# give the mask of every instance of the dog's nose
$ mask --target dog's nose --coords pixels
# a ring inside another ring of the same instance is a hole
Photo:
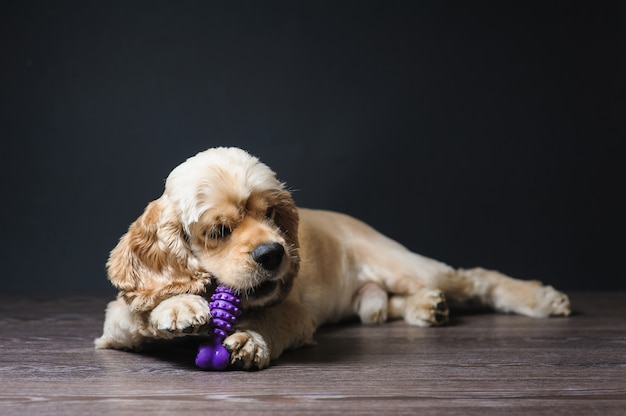
[[[273,271],[277,269],[281,263],[284,253],[284,247],[280,244],[275,242],[260,245],[254,249],[251,253],[252,258],[265,269],[269,271]]]

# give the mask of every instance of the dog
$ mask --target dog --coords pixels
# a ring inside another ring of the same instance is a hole
[[[231,364],[246,369],[266,368],[286,350],[312,344],[317,327],[357,316],[364,324],[380,324],[390,319],[404,319],[408,324],[423,327],[444,325],[449,319],[448,302],[470,302],[492,308],[496,311],[541,318],[570,315],[570,303],[567,295],[537,281],[523,281],[484,268],[456,269],[441,262],[416,254],[362,222],[344,214],[296,207],[291,194],[270,168],[243,149],[218,147],[201,152],[174,168],[166,180],[163,195],[149,204],[112,251],[107,262],[108,279],[119,291],[117,298],[107,305],[102,336],[95,340],[96,348],[139,350],[153,340],[203,333],[211,319],[207,300],[219,283],[234,289],[242,299],[242,315],[234,333],[224,340],[224,345],[231,353]]]

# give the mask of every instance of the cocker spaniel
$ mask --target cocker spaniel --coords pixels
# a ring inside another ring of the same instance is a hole
[[[163,195],[149,205],[111,252],[107,265],[109,279],[119,291],[118,298],[108,304],[102,336],[95,340],[95,347],[137,350],[151,340],[201,333],[211,318],[207,301],[217,284],[228,285],[240,294],[244,313],[234,333],[223,341],[231,353],[231,362],[246,369],[266,367],[286,350],[312,343],[314,333],[320,325],[336,322],[357,315],[363,323],[382,323],[389,319],[403,318],[408,324],[423,327],[441,325],[448,321],[448,301],[460,302],[473,301],[499,311],[538,317],[570,314],[570,304],[566,295],[536,281],[523,281],[483,268],[458,269],[412,252],[358,220],[339,213],[297,208],[289,192],[270,168],[243,150],[236,148],[213,148],[197,154],[175,168],[167,178]]]

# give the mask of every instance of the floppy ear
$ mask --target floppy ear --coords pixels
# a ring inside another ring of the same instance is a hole
[[[197,261],[190,250],[177,214],[169,202],[166,195],[148,204],[143,214],[129,227],[127,234],[123,235],[116,247],[111,251],[107,264],[108,277],[112,284],[120,290],[120,296],[126,300],[134,311],[149,310],[166,298],[177,294],[188,293],[200,294],[204,293],[206,285],[210,283],[210,275],[201,270]]]
[[[298,229],[299,217],[297,209],[290,193],[286,191],[280,191],[277,196],[275,204],[274,222],[279,226],[288,242],[290,244],[296,249],[299,247],[298,236]]]
[[[287,191],[281,190],[277,195],[275,202],[274,221],[277,226],[283,231],[283,235],[288,245],[289,255],[291,260],[290,269],[284,279],[283,286],[283,297],[287,295],[291,289],[294,279],[299,271],[300,261],[298,253],[299,246],[298,231],[299,217],[297,208],[290,193]]]

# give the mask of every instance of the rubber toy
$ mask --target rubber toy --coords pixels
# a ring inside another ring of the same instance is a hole
[[[225,286],[218,286],[212,296],[209,305],[211,317],[211,321],[209,333],[211,337],[208,343],[200,345],[198,353],[195,362],[197,366],[203,369],[221,371],[226,370],[230,361],[230,352],[222,345],[224,339],[234,331],[234,326],[237,322],[237,317],[242,313],[239,308],[240,300],[235,294],[233,290]]]

